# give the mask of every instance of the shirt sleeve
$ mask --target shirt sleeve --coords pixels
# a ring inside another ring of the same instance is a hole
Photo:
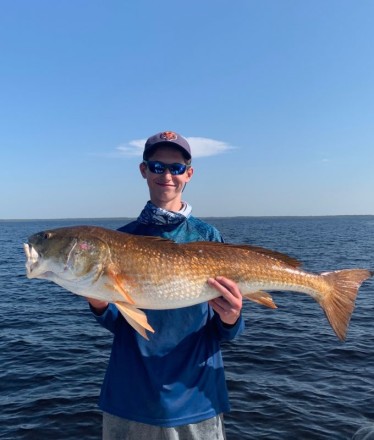
[[[105,311],[100,315],[96,314],[94,310],[90,304],[90,308],[93,314],[98,323],[108,330],[113,333],[115,333],[116,324],[119,318],[119,312],[117,308],[114,304],[110,303]]]
[[[244,331],[245,325],[242,315],[241,314],[235,324],[231,326],[224,324],[217,313],[212,310],[213,316],[212,323],[220,341],[231,341],[239,335]]]

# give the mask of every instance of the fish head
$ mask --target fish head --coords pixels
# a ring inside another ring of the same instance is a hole
[[[88,277],[97,278],[110,258],[110,252],[106,242],[95,235],[95,228],[83,227],[62,228],[42,231],[33,235],[28,238],[28,242],[24,244],[24,249],[26,256],[26,262],[27,278],[33,278],[48,279],[60,284],[64,281],[72,281],[84,277]]]

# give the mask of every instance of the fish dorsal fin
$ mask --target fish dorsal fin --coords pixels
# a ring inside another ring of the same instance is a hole
[[[216,242],[192,242],[190,243],[186,243],[182,245],[189,249],[193,249],[200,250],[204,248],[208,249],[214,247],[223,247],[221,246],[229,247],[233,249],[239,249],[243,250],[257,253],[283,262],[287,264],[292,267],[296,268],[300,267],[302,263],[296,259],[285,254],[275,251],[257,246],[249,245],[235,244]]]
[[[154,333],[154,329],[150,326],[147,320],[145,313],[141,310],[130,304],[125,303],[121,302],[116,302],[114,303],[122,315],[131,326],[142,336],[146,339],[149,339],[146,333],[146,329],[151,332]]]
[[[166,244],[168,244],[167,243],[176,245],[178,244],[174,241],[170,239],[162,237],[156,236],[152,236],[138,235],[122,233],[123,234],[127,235],[129,239],[131,239],[135,241],[138,239],[144,240],[146,242],[162,242]]]
[[[198,241],[186,243],[177,243],[171,240],[160,237],[148,236],[132,236],[135,240],[140,237],[146,241],[156,243],[158,243],[166,249],[170,246],[175,247],[175,251],[179,247],[199,251],[203,248],[209,249],[215,247],[230,247],[234,249],[240,249],[260,254],[283,262],[294,268],[300,267],[302,263],[296,259],[280,252],[258,246],[243,244],[237,244],[217,242]]]
[[[289,256],[289,255],[276,251],[264,248],[258,246],[248,245],[243,245],[244,248],[249,248],[249,250],[259,253],[263,255],[269,256],[278,260],[282,261],[295,268],[299,268],[302,264],[300,261],[295,258]]]

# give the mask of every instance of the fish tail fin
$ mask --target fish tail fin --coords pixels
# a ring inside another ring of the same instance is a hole
[[[347,330],[351,316],[355,306],[355,302],[359,287],[367,279],[374,275],[374,272],[362,269],[349,269],[322,273],[321,276],[324,277],[329,286],[329,291],[324,298],[318,301],[323,309],[331,326],[338,337],[341,341],[345,340]]]

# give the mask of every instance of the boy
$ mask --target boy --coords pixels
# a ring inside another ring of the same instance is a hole
[[[219,341],[232,339],[242,331],[244,326],[241,316],[242,296],[235,282],[222,277],[206,281],[220,293],[221,297],[203,304],[172,310],[145,310],[148,321],[155,331],[147,342],[124,320],[114,305],[93,299],[89,300],[91,309],[99,323],[114,333],[112,352],[101,392],[99,405],[103,412],[103,439],[149,440],[166,439],[193,440],[225,439],[222,413],[230,410]],[[140,171],[149,186],[150,199],[137,220],[118,229],[124,232],[138,235],[159,236],[179,243],[195,241],[223,241],[219,232],[213,227],[192,216],[190,205],[182,200],[182,191],[193,175],[190,147],[186,139],[174,132],[162,132],[150,137],[146,142]]]

